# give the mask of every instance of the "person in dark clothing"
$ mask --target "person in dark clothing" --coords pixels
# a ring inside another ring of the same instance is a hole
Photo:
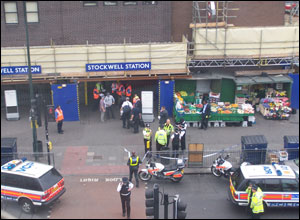
[[[123,104],[126,100],[126,96],[124,95],[122,95],[119,101],[119,108],[120,110]]]
[[[161,109],[159,119],[159,123],[160,127],[163,127],[166,122],[168,118],[168,112],[165,107],[166,106],[162,106]]]
[[[209,104],[208,104],[206,100],[204,100],[203,103],[203,107],[201,111],[202,112],[202,116],[201,125],[200,129],[202,129],[206,130],[208,126],[208,120],[211,112],[211,108]]]
[[[138,173],[139,165],[140,163],[141,165],[141,162],[139,156],[136,156],[135,152],[130,153],[132,154],[131,156],[128,160],[127,164],[129,167],[129,171],[130,171],[129,175],[129,179],[130,183],[132,179],[132,174],[134,174],[136,182],[136,186],[138,189],[139,185],[139,181],[137,173]]]
[[[120,192],[120,196],[122,205],[122,214],[124,218],[126,213],[126,211],[127,208],[127,217],[129,220],[130,216],[130,210],[131,212],[130,201],[131,191],[133,187],[133,184],[130,182],[129,181],[127,177],[124,177],[123,176],[121,184],[120,182],[117,189],[118,192]],[[126,209],[125,210],[125,205],[126,207]]]
[[[177,129],[176,127],[175,132],[171,137],[172,146],[173,156],[173,157],[178,158],[178,152],[180,144],[180,133],[178,127]]]
[[[139,108],[135,107],[132,109],[131,118],[130,120],[133,122],[134,129],[134,133],[138,133],[139,131],[139,127],[141,116],[141,112]]]
[[[140,109],[141,113],[142,111],[142,105],[141,101],[139,97],[137,97],[135,105],[135,107]]]
[[[183,152],[186,148],[186,134],[187,124],[183,118],[182,119],[181,117],[179,126],[180,134],[181,145],[181,149]]]

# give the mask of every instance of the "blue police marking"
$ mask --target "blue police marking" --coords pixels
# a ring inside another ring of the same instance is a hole
[[[135,62],[133,63],[104,63],[90,64],[86,64],[86,72],[90,72],[107,71],[130,71],[147,70],[151,70],[151,62]]]
[[[1,67],[1,75],[7,75],[24,74],[28,74],[28,66],[12,66],[10,67]],[[34,74],[40,74],[42,70],[41,71],[41,66],[31,66],[31,73]]]
[[[282,203],[272,202],[274,203],[269,203],[269,206],[272,207],[299,207],[299,203],[293,202],[295,203]]]
[[[15,171],[18,172],[24,172],[29,169],[34,165],[34,162],[29,162],[25,164],[17,170]]]
[[[265,166],[264,167],[265,173],[268,174],[272,174],[272,171],[269,167]]]
[[[292,194],[292,199],[298,199],[299,201],[299,194]]]

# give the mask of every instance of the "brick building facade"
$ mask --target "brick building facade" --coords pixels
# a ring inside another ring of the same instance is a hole
[[[188,25],[192,22],[192,13],[193,1],[159,1],[154,4],[146,4],[139,0],[136,5],[126,5],[121,1],[117,1],[117,5],[111,6],[105,6],[103,1],[96,1],[96,6],[85,7],[81,1],[38,1],[38,9],[39,23],[29,23],[30,43],[31,46],[40,46],[53,44],[58,45],[75,45],[88,43],[93,44],[122,43],[125,41],[133,43],[182,41],[182,35],[186,35],[191,42],[192,32]],[[238,17],[229,19],[229,23],[239,26],[276,26],[284,24],[284,1],[259,1],[249,2],[238,1],[230,3],[230,8],[239,8],[239,11],[231,11],[228,15],[234,15]],[[23,5],[22,1],[16,1],[17,7],[18,24],[6,24],[4,5],[5,1],[1,1],[1,46],[6,47],[25,46],[25,35]]]

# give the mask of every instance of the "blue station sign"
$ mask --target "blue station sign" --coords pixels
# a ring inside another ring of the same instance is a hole
[[[28,74],[28,66],[12,66],[10,67],[1,67],[1,75],[7,75],[24,74]],[[34,74],[40,74],[41,72],[41,66],[31,66],[31,73]]]
[[[86,64],[86,72],[108,71],[132,71],[147,70],[151,70],[151,62],[136,62],[132,63],[108,63],[90,64]]]

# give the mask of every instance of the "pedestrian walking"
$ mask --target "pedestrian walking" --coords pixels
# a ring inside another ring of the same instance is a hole
[[[168,118],[168,112],[165,107],[166,106],[162,106],[161,109],[159,117],[159,126],[162,127],[163,127],[166,122],[166,121]]]
[[[129,181],[127,177],[123,177],[122,180],[121,184],[120,182],[117,188],[117,192],[121,193],[120,194],[121,201],[122,207],[122,216],[125,217],[126,213],[126,209],[127,211],[127,218],[130,219],[130,214],[131,210],[130,203],[131,190],[133,189],[133,184]]]
[[[136,182],[136,186],[137,188],[139,187],[139,183],[138,174],[139,164],[141,164],[141,162],[138,155],[137,157],[136,154],[134,151],[131,153],[131,157],[128,160],[127,164],[129,167],[129,181],[132,182],[132,177],[133,175],[131,174],[134,174]]]
[[[130,121],[133,123],[134,131],[134,133],[138,133],[139,131],[139,126],[140,122],[142,115],[141,117],[141,112],[139,108],[135,107],[132,110],[131,117]]]
[[[156,149],[156,151],[161,151],[164,146],[165,148],[165,146],[167,143],[167,135],[165,131],[160,127],[159,126],[158,130],[155,135]]]
[[[143,129],[144,143],[145,149],[145,153],[146,155],[147,151],[152,151],[152,130],[150,128],[150,124],[146,124],[144,130]]]
[[[171,137],[172,145],[173,157],[178,158],[178,154],[179,156],[178,152],[180,144],[180,132],[178,128],[175,128],[175,132],[173,133]]]
[[[105,106],[104,99],[105,99],[103,94],[100,94],[100,98],[101,96],[99,104],[100,118],[101,122],[104,122],[106,109]]]
[[[181,118],[180,121],[179,126],[178,124],[180,131],[180,135],[181,145],[181,149],[183,152],[186,148],[186,134],[187,124],[183,118]]]
[[[109,92],[108,91],[104,100],[105,106],[106,107],[107,119],[110,119],[110,114],[114,120],[114,116],[112,106],[113,105],[115,104],[115,100],[112,95],[111,96]]]
[[[59,134],[63,134],[64,130],[63,132],[62,128],[64,117],[63,112],[60,106],[61,105],[58,105],[55,111],[55,117],[57,125],[57,129]]]
[[[206,130],[208,126],[208,120],[211,112],[211,108],[209,104],[208,104],[206,100],[204,100],[203,103],[203,107],[201,111],[202,114],[201,125],[200,129],[202,129]]]
[[[171,133],[174,132],[174,128],[172,124],[171,123],[170,119],[167,119],[166,123],[165,123],[163,128],[167,134],[167,149],[169,146],[169,144]]]
[[[263,193],[260,188],[256,185],[253,185],[252,187],[252,191],[253,195],[252,195],[250,208],[252,209],[252,219],[260,219],[260,215],[264,212],[263,199]]]
[[[126,101],[125,102],[124,101],[120,110],[121,112],[121,117],[123,121],[123,128],[131,129],[130,128],[130,116],[133,106],[131,102],[129,101],[129,97],[126,97]],[[126,125],[127,122],[127,127]]]

